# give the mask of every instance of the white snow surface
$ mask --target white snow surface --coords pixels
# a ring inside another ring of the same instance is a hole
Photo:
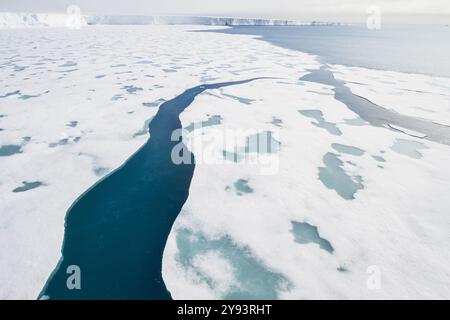
[[[241,295],[287,299],[407,299],[450,299],[450,218],[448,214],[450,181],[450,147],[383,128],[352,124],[357,115],[335,99],[331,86],[297,80],[311,70],[322,66],[314,56],[277,47],[249,36],[193,32],[188,31],[215,27],[183,26],[95,26],[78,30],[54,29],[1,30],[0,43],[0,146],[21,146],[18,153],[0,157],[0,299],[35,299],[59,260],[63,237],[65,213],[75,199],[107,173],[117,168],[146,141],[145,125],[158,109],[142,105],[172,98],[189,88],[205,83],[241,80],[257,77],[274,77],[237,86],[203,92],[181,116],[184,128],[218,114],[223,118],[220,124],[192,131],[186,141],[198,160],[203,156],[193,143],[219,135],[223,129],[273,131],[281,144],[280,151],[264,156],[280,165],[273,175],[262,174],[260,165],[229,162],[219,164],[197,163],[188,198],[169,236],[163,259],[163,278],[174,299],[219,298]],[[448,91],[450,79],[332,66],[337,78],[367,84],[351,86],[352,91],[385,106],[399,107],[398,112],[424,117],[442,123],[448,122]],[[323,156],[333,152],[342,162],[342,168],[350,177],[361,176],[364,188],[356,192],[353,200],[345,200],[319,180],[319,167],[325,167]],[[335,251],[327,252],[314,243],[299,244],[291,231],[293,221],[316,226],[321,238],[328,240]],[[325,120],[336,125],[343,135],[335,135],[313,124],[315,120],[300,114],[298,110],[320,110]],[[394,147],[403,139],[420,144],[419,157],[411,157]],[[376,266],[380,271],[380,288],[367,287],[369,266]],[[362,156],[338,152],[331,146],[336,143],[364,149]],[[45,185],[23,192],[11,192],[24,182],[40,181]],[[223,145],[213,140],[210,149],[210,156],[222,161]],[[252,192],[239,192],[235,184],[240,179],[246,180]],[[398,84],[394,92],[384,90],[386,77]],[[432,112],[421,111],[407,103],[418,98],[422,107]],[[417,88],[427,92],[423,95],[417,94]],[[275,126],[274,117],[282,121]]]
[[[426,119],[444,125],[450,126],[450,85],[448,78],[432,77],[425,75],[403,73],[392,71],[372,70],[356,67],[346,67],[338,65],[333,65],[331,69],[337,79],[346,81],[346,86],[350,88],[354,94],[364,97],[376,104],[405,115]]]

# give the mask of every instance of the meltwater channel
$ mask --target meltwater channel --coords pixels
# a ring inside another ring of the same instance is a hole
[[[255,78],[246,80],[202,85],[191,88],[173,99],[162,104],[158,112],[149,125],[150,138],[125,164],[106,177],[78,198],[67,212],[65,224],[65,234],[61,258],[38,298],[46,299],[172,299],[164,283],[161,272],[163,251],[172,226],[188,196],[190,184],[195,166],[194,155],[185,149],[192,161],[178,165],[173,163],[171,156],[172,149],[183,141],[181,136],[176,142],[171,140],[173,131],[182,127],[179,116],[193,101],[195,97],[206,90],[242,84],[263,78]],[[66,271],[72,265],[79,266],[81,289],[69,289],[66,282],[70,275]]]

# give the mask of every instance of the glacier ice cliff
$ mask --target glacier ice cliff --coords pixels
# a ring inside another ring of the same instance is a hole
[[[66,27],[67,25],[69,16],[64,13],[20,13],[4,12],[0,12],[0,29],[9,28],[16,28],[39,27]],[[86,20],[84,16],[80,16],[80,26],[86,26],[87,24]]]
[[[286,20],[261,19],[245,18],[210,17],[171,16],[104,16],[99,15],[95,16],[90,16],[86,17],[88,24],[119,25],[151,25],[156,24],[169,25],[173,24],[178,25],[217,25],[221,26],[254,25],[259,25],[263,26],[268,25],[277,25],[281,26],[292,25],[300,25],[311,24],[303,22]]]
[[[137,16],[115,15],[83,15],[80,20],[81,26],[92,25],[206,25],[229,26],[289,26],[312,25],[330,25],[334,23],[316,22],[305,22],[290,20],[262,19],[256,18],[240,18],[218,17],[171,16]],[[62,27],[66,26],[68,17],[65,13],[20,13],[0,12],[0,28],[48,27]]]

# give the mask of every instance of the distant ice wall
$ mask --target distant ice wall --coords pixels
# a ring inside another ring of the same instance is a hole
[[[39,27],[66,27],[69,19],[69,15],[62,13],[18,13],[0,12],[0,28],[16,28]],[[87,25],[85,17],[81,16],[79,21],[81,26]]]
[[[287,20],[259,19],[239,18],[213,17],[166,16],[131,16],[85,15],[80,17],[81,26],[92,25],[186,25],[215,25],[222,26],[253,25],[258,26],[319,25],[329,24],[330,23],[312,22],[306,22]],[[0,12],[0,28],[52,27],[63,27],[67,25],[67,20],[69,16],[64,13],[18,13]]]
[[[169,25],[173,24],[184,25],[192,24],[193,25],[219,25],[223,26],[230,25],[230,26],[237,25],[259,25],[263,26],[268,25],[277,25],[281,26],[292,25],[300,25],[311,24],[304,22],[285,20],[258,19],[236,18],[212,17],[199,17],[177,16],[99,16],[88,16],[86,17],[88,24],[117,25],[140,25],[165,24]]]

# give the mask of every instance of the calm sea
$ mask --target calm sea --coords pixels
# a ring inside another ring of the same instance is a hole
[[[450,26],[418,25],[383,25],[380,30],[370,30],[363,25],[347,26],[240,26],[217,31],[220,32],[234,34],[248,34],[258,36],[263,40],[282,47],[318,55],[324,63],[339,64],[376,69],[425,74],[437,76],[450,77]]]

